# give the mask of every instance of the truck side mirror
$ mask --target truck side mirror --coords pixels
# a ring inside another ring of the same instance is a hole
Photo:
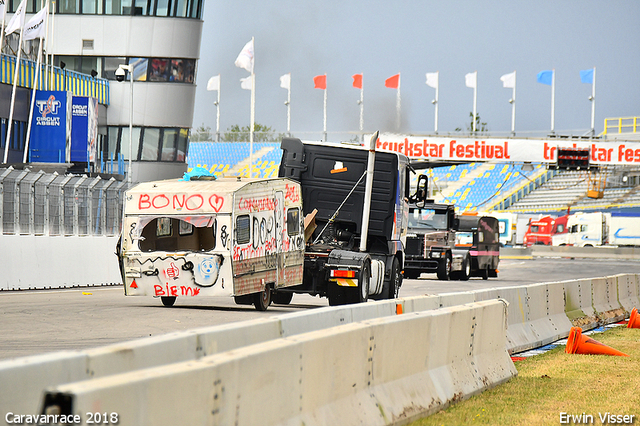
[[[418,176],[416,191],[409,199],[409,201],[416,204],[425,202],[427,198],[428,184],[428,177],[423,174]]]
[[[452,226],[453,230],[458,231],[460,223],[460,221],[458,217],[455,217],[453,221],[453,222]]]

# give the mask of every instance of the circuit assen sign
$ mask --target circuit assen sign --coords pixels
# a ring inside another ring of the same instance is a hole
[[[381,134],[376,143],[376,150],[397,152],[402,153],[411,159],[422,160],[440,160],[482,162],[494,161],[503,162],[530,162],[555,163],[557,158],[557,148],[585,148],[590,150],[590,163],[602,165],[635,165],[640,164],[640,143],[625,141],[576,141],[549,139],[534,139],[464,138],[408,136],[393,134]]]

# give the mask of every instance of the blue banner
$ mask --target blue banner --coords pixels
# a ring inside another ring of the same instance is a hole
[[[32,122],[30,140],[30,162],[66,163],[70,162],[70,140],[71,118],[71,93],[67,91],[44,91],[36,90],[35,104]]]
[[[94,162],[96,153],[97,125],[98,118],[97,99],[88,97],[78,96],[73,96],[72,101],[71,151],[70,162]]]

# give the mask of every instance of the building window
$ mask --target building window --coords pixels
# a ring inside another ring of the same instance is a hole
[[[134,143],[132,147],[133,161],[186,162],[189,129],[176,128],[138,127],[133,127],[132,131]],[[103,161],[110,161],[112,157],[116,161],[121,157],[124,161],[128,161],[129,155],[129,126],[109,126],[107,130],[106,142],[102,149]]]

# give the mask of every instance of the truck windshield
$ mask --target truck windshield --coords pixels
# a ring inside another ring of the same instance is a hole
[[[447,229],[447,216],[446,211],[440,211],[432,209],[422,209],[416,208],[410,210],[408,227],[412,228],[435,229]]]

